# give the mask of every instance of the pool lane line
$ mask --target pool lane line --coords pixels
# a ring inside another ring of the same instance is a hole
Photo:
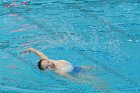
[[[14,40],[17,39],[32,38],[33,38],[37,36],[52,36],[47,34],[48,33],[41,33],[39,34],[34,34],[27,36],[28,35],[25,36],[15,37],[11,38],[13,37],[9,38]],[[64,34],[77,35],[77,34],[80,35],[77,33],[71,32],[69,33],[65,32],[61,32],[53,33],[52,31],[52,35],[59,34]],[[0,43],[4,43],[2,42],[0,42]],[[82,34],[82,33],[81,32],[81,34]]]
[[[34,37],[42,35],[41,36],[48,36],[51,37],[52,35],[48,35],[48,34],[35,34],[35,35],[33,35],[32,36],[30,35],[30,36],[21,36],[21,37],[14,37],[14,38],[10,38],[10,40],[14,40],[14,41],[18,39],[19,41],[20,39],[27,39],[27,38],[30,39],[31,38],[32,39]],[[44,43],[44,42],[48,42],[49,43],[49,40],[42,40],[43,39],[35,40],[30,42],[25,42],[20,44],[20,46],[28,46],[32,44],[39,44],[40,42],[43,42]],[[76,35],[75,33],[60,32],[56,33],[57,35],[62,34],[62,35],[68,35],[69,34],[69,35]],[[2,46],[0,45],[0,48],[2,47],[2,48],[6,46]],[[54,34],[53,34],[54,35]],[[1,43],[1,42],[0,43]]]

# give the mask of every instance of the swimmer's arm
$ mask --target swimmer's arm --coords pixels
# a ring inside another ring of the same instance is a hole
[[[29,48],[24,51],[22,52],[32,52],[36,54],[42,59],[48,59],[48,57],[46,55],[39,51],[33,48]]]

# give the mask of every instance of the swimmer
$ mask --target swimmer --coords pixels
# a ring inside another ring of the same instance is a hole
[[[52,71],[59,75],[71,80],[72,81],[79,83],[89,84],[93,86],[95,88],[93,89],[101,90],[103,91],[107,89],[106,86],[107,86],[105,82],[104,84],[104,81],[95,76],[94,76],[90,73],[86,73],[93,70],[95,70],[95,66],[73,66],[70,62],[63,60],[55,60],[49,59],[46,55],[39,51],[33,48],[28,48],[22,52],[27,53],[28,53],[32,52],[36,54],[41,58],[39,62],[38,63],[38,68],[43,71],[47,70]],[[112,92],[107,92],[110,93]]]
[[[32,52],[36,54],[41,58],[39,62],[38,63],[38,68],[43,71],[45,70],[49,70],[54,72],[60,75],[70,79],[74,79],[73,75],[77,75],[86,70],[96,69],[95,68],[95,66],[82,66],[76,67],[78,66],[73,66],[72,64],[67,61],[63,60],[55,60],[49,59],[46,55],[39,51],[33,48],[29,48],[25,50],[22,52],[28,53]]]

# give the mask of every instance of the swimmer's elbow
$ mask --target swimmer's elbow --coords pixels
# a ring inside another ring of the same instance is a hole
[[[38,55],[39,55],[41,59],[48,59],[47,55],[46,57],[42,52],[39,52]]]

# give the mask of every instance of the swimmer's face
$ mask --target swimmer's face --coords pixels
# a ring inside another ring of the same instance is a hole
[[[45,69],[43,70],[47,69],[51,69],[55,67],[53,63],[54,62],[49,61],[51,60],[44,59],[46,60],[42,60],[41,65],[42,69]]]

